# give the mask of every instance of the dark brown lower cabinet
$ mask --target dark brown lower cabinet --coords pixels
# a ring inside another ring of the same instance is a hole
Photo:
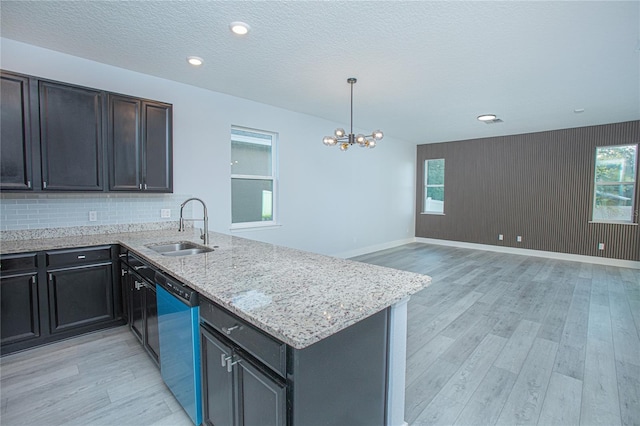
[[[159,363],[160,346],[159,339],[157,303],[156,287],[147,285],[145,292],[145,317],[146,321],[145,328],[145,335],[144,344],[147,349],[155,360]]]
[[[127,290],[129,310],[129,326],[134,335],[142,342],[144,334],[144,323],[145,307],[144,302],[145,298],[144,293],[144,287],[140,288],[138,286],[135,282],[132,276],[129,275],[129,279],[127,283]]]
[[[239,424],[246,425],[271,425],[282,426],[286,425],[286,386],[284,382],[262,370],[247,359],[240,358],[236,366],[238,376],[239,390],[240,394],[238,398]]]
[[[0,289],[1,353],[5,354],[104,328],[123,324],[121,289],[114,277],[114,264],[119,248],[115,246],[98,246],[33,253],[13,254],[0,256]]]
[[[132,331],[138,338],[143,346],[155,362],[159,365],[159,345],[158,322],[156,289],[144,280],[132,274],[130,274],[131,282],[129,285],[130,305],[130,327]]]
[[[114,314],[113,310],[114,306],[112,294],[113,290],[112,262],[95,265],[89,265],[50,271],[48,273],[49,297],[49,309],[51,333],[58,333],[73,328],[90,325],[112,319]]]
[[[233,352],[232,347],[223,343],[223,342],[201,326],[202,383],[203,397],[203,415],[205,424],[210,425],[233,425],[234,413],[233,376],[226,370],[226,360],[230,358]]]
[[[155,270],[130,253],[123,260],[122,268],[123,286],[126,296],[129,326],[132,332],[140,341],[142,345],[153,360],[159,367],[159,343],[157,301],[155,285],[152,278]]]
[[[228,342],[224,342],[222,337],[216,332],[201,325],[201,332],[203,407],[204,422],[208,425],[264,425],[283,426],[287,425],[286,414],[286,386],[284,380],[271,373],[259,363]]]
[[[381,426],[385,424],[387,389],[389,310],[385,309],[341,331],[303,349],[296,349],[281,342],[231,312],[201,296],[200,301],[201,367],[203,415],[205,425],[251,425],[297,426],[320,425]]]
[[[38,285],[37,272],[30,272],[11,276],[4,276],[0,278],[0,301],[1,305],[0,312],[1,340],[2,345],[34,339],[40,336],[38,292]]]

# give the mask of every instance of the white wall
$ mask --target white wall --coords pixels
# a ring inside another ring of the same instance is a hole
[[[236,125],[279,133],[279,228],[232,232],[237,235],[325,254],[353,254],[414,237],[415,145],[386,136],[373,151],[355,147],[344,153],[321,144],[322,137],[337,127],[346,127],[348,122],[337,123],[215,92],[110,66],[2,38],[1,43],[0,67],[5,70],[172,103],[174,108],[174,193],[203,197],[209,208],[210,230],[230,234],[230,126]],[[345,110],[345,120],[348,120],[348,105],[336,105]],[[379,106],[393,113],[388,105]]]

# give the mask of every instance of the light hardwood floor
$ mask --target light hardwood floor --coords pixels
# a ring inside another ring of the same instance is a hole
[[[636,270],[422,244],[416,243],[359,257],[354,260],[432,275],[433,285],[410,298],[407,361],[406,419],[411,425],[433,424],[488,425],[492,424],[589,425],[640,425],[640,270]],[[0,358],[1,425],[188,425],[192,424],[163,383],[158,370],[125,326]]]
[[[120,426],[147,425],[186,426],[193,425],[162,380],[159,370],[127,327],[123,326],[75,338],[3,357],[0,361],[1,393],[2,406],[0,416],[1,426],[24,425],[34,426],[65,425],[91,425]]]
[[[364,262],[427,274],[433,277],[432,285],[411,298],[409,306],[405,419],[412,425],[442,424],[479,425],[506,424],[573,425],[640,425],[640,270],[463,249],[416,243],[355,258]]]

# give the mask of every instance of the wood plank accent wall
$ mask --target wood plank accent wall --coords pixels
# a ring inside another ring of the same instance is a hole
[[[638,261],[640,257],[640,227],[638,223],[638,210],[640,206],[640,185],[636,185],[635,225],[590,223],[596,146],[630,144],[640,143],[640,120],[628,122],[517,135],[421,145],[417,146],[417,173],[416,236],[420,237],[548,251]],[[445,158],[445,200],[444,215],[422,214],[424,183],[424,160]],[[605,243],[605,251],[600,251],[597,247],[600,242]],[[504,234],[504,241],[498,241],[498,234]],[[515,242],[518,235],[522,236],[522,243]]]

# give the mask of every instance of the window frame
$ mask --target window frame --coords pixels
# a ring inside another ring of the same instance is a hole
[[[636,143],[628,144],[606,145],[599,145],[595,147],[594,154],[594,161],[592,170],[593,174],[592,177],[591,206],[590,223],[614,224],[633,225],[638,225],[638,182],[640,163],[640,144]],[[598,166],[598,161],[597,157],[599,149],[608,148],[616,148],[618,147],[635,147],[636,151],[635,160],[635,175],[633,180],[629,182],[619,181],[611,181],[601,182],[596,181],[596,170]],[[621,185],[633,185],[631,205],[631,217],[627,220],[611,219],[611,220],[596,218],[594,216],[596,209],[596,191],[599,186],[618,186]]]
[[[445,211],[444,200],[442,201],[443,205],[441,211],[426,210],[426,203],[428,188],[442,188],[444,196],[446,181],[445,183],[446,158],[430,158],[424,160],[423,167],[423,190],[421,214],[438,215],[445,215]],[[427,180],[428,178],[428,162],[431,161],[440,161],[440,159],[443,163],[443,169],[442,184],[428,184]]]
[[[230,207],[230,229],[233,230],[278,226],[278,133],[264,130],[232,125],[230,132],[230,155],[232,152],[232,145],[234,141],[266,145],[270,145],[271,149],[271,175],[259,175],[237,174],[232,173],[233,162],[230,166],[230,184],[233,184],[234,179],[241,180],[263,180],[272,182],[272,219],[267,221],[240,222],[236,223],[233,222],[233,187],[230,193],[231,198]],[[255,142],[261,139],[243,135],[234,135],[233,130],[253,133],[270,136],[271,140],[270,144]]]

